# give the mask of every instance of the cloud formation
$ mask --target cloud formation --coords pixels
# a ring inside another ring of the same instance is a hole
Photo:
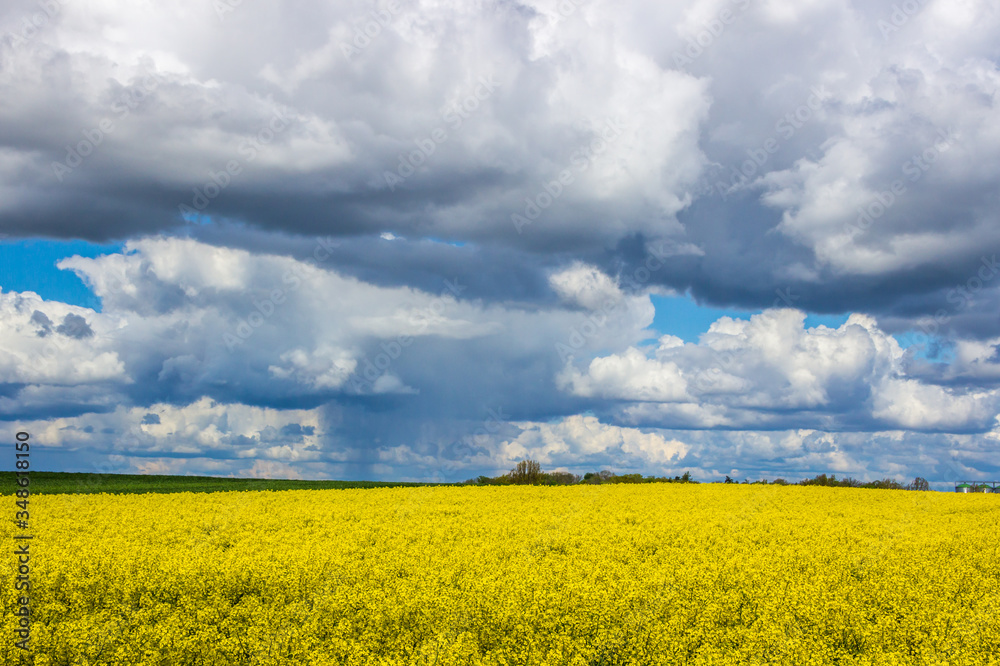
[[[994,432],[1000,389],[956,385],[955,379],[977,371],[980,381],[995,381],[1000,365],[988,345],[965,343],[962,355],[949,365],[917,358],[866,315],[852,315],[840,328],[806,327],[803,311],[772,309],[745,320],[721,317],[693,344],[667,334],[649,345],[654,309],[648,295],[624,292],[620,280],[578,261],[548,275],[551,296],[544,307],[467,298],[462,281],[444,281],[438,294],[410,288],[379,286],[345,276],[323,263],[210,245],[190,239],[160,237],[128,242],[121,252],[93,258],[72,257],[59,264],[83,277],[102,301],[102,312],[42,300],[33,294],[0,294],[4,387],[0,407],[8,419],[50,419],[39,427],[45,442],[69,452],[125,456],[134,469],[178,469],[182,458],[200,470],[231,473],[253,471],[228,461],[248,458],[291,467],[261,467],[252,473],[405,475],[410,478],[453,478],[463,473],[502,471],[519,456],[535,456],[547,464],[578,470],[585,465],[643,470],[718,469],[725,453],[719,437],[742,438],[754,431],[883,432],[985,434]]]
[[[263,445],[231,444],[260,455],[255,474],[307,474],[303,464],[356,464],[355,474],[445,475],[502,468],[513,446],[547,455],[547,442],[563,441],[569,452],[552,464],[597,463],[584,440],[613,441],[604,459],[722,471],[727,450],[743,469],[869,468],[897,474],[946,463],[990,471],[981,448],[992,444],[1000,385],[1000,219],[1000,132],[997,114],[1000,13],[994,3],[700,0],[669,3],[564,0],[299,3],[296,7],[186,0],[151,5],[15,0],[0,8],[0,237],[120,240],[126,249],[102,257],[62,260],[101,298],[100,312],[3,288],[0,298],[0,420],[66,419],[62,436],[83,451],[96,445],[71,428],[103,428],[141,444],[168,421],[153,406],[192,411],[254,409],[313,413],[318,460],[272,460]],[[760,313],[747,321],[722,317],[694,344],[650,328],[656,318],[650,295],[687,295],[702,304]],[[804,325],[809,313],[852,315],[837,330]],[[197,465],[207,471],[222,454],[216,446]],[[254,440],[256,426],[226,431]]]
[[[882,429],[959,432],[991,430],[997,423],[996,416],[1000,408],[1000,389],[964,390],[926,383],[907,375],[910,357],[894,338],[881,331],[872,317],[853,314],[840,328],[804,327],[805,315],[800,310],[768,310],[745,321],[724,317],[712,324],[697,344],[686,344],[669,335],[649,354],[632,346],[623,353],[592,359],[584,371],[569,363],[560,376],[560,386],[578,395],[616,400],[623,420],[644,425],[775,429],[798,424],[827,430]]]

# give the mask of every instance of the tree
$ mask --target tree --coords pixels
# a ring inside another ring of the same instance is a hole
[[[531,460],[522,460],[507,474],[512,484],[536,484],[540,482],[541,478],[541,468],[539,462]]]
[[[921,477],[916,477],[913,482],[909,486],[909,490],[925,491],[929,491],[929,483],[925,478]]]
[[[572,485],[578,483],[580,479],[579,475],[576,475],[569,472],[552,472],[550,473],[542,473],[540,478],[543,483],[547,485]]]

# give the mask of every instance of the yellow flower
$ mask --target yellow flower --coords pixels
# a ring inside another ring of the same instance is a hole
[[[32,553],[31,648],[36,664],[253,664],[263,666],[349,664],[786,664],[983,664],[1000,652],[1000,558],[992,545],[1000,508],[996,497],[829,488],[663,484],[635,486],[436,488],[147,495],[39,496]],[[3,563],[3,635],[15,635],[15,564],[11,556]],[[9,638],[0,644],[0,663],[18,663],[18,652]],[[5,524],[0,531],[10,544],[14,527]]]

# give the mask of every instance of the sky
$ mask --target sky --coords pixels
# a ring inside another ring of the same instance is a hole
[[[414,0],[318,2],[11,0],[0,7],[0,438],[30,432],[36,469],[263,477],[453,481],[501,473],[528,457],[550,470],[692,475],[698,480],[804,478],[824,473],[865,479],[924,477],[942,491],[959,479],[999,479],[1000,421],[1000,1],[684,0],[673,2],[578,0]]]

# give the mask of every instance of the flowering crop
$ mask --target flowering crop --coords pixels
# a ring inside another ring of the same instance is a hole
[[[37,496],[32,499],[32,649],[35,665],[431,664],[997,664],[1000,651],[1000,498],[992,496],[802,487],[657,484],[634,486],[392,488],[364,490]],[[3,636],[0,663],[17,664],[20,651],[13,646],[16,566],[8,556],[2,562]],[[0,529],[11,544],[12,525]]]

